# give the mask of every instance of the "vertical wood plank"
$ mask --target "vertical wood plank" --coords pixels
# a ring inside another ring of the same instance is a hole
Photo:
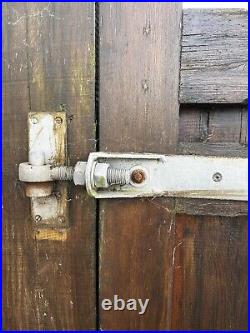
[[[178,97],[181,15],[181,3],[100,3],[100,150],[126,152],[132,151],[139,152],[174,153],[177,141],[179,108]],[[172,266],[174,217],[171,212],[173,201],[164,198],[150,200],[101,200],[100,205],[100,297],[100,303],[105,298],[113,298],[115,294],[125,299],[134,298],[150,299],[149,308],[143,316],[133,311],[103,311],[100,306],[100,329],[166,329],[170,327],[172,280]]]
[[[179,142],[195,142],[220,143],[218,142],[231,143],[246,144],[247,132],[247,116],[246,107],[239,105],[208,105],[210,104],[202,105],[188,105],[183,104],[180,109],[179,136]]]
[[[241,116],[241,128],[240,139],[240,143],[244,145],[248,145],[248,112],[247,107],[242,107]]]
[[[4,5],[3,34],[4,38],[3,53],[4,77],[4,113],[3,117],[4,139],[4,178],[3,263],[3,279],[5,294],[3,300],[4,318],[3,316],[4,330],[47,330],[94,329],[96,324],[95,309],[95,202],[87,198],[82,189],[72,187],[69,194],[71,225],[66,241],[36,240],[32,238],[33,230],[30,216],[29,199],[25,197],[18,179],[18,164],[27,160],[27,112],[32,111],[53,111],[66,110],[68,117],[68,140],[69,162],[73,164],[80,159],[86,159],[89,152],[95,149],[94,71],[94,3],[9,3]]]
[[[247,330],[247,218],[245,217],[236,217],[232,218],[224,217],[215,217],[179,215],[176,221],[176,241],[179,245],[176,251],[174,273],[173,305],[172,330]]]
[[[210,111],[209,116],[208,137],[208,141],[212,143],[213,142],[235,142],[240,143],[241,123],[241,109],[238,107],[230,107],[226,112],[222,112]]]

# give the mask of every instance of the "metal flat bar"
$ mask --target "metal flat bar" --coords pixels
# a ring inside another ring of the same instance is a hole
[[[199,198],[229,200],[238,200],[247,201],[248,183],[248,179],[247,158],[206,157],[208,156],[179,155],[132,154],[122,154],[100,153],[90,153],[86,171],[86,186],[88,193],[96,198],[125,198],[162,196],[192,198]],[[136,166],[140,166],[144,168],[148,174],[146,181],[138,186],[134,186],[130,184],[122,185],[113,185],[106,189],[96,189],[93,183],[93,170],[95,162],[102,163],[109,163],[112,168],[132,169]]]

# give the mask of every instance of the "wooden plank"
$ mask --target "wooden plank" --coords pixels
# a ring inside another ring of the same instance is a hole
[[[248,116],[247,111],[248,113],[247,107],[243,107],[241,113],[241,128],[240,139],[240,143],[244,145],[248,145]]]
[[[199,215],[204,216],[224,216],[228,217],[243,216],[248,216],[248,203],[241,201],[217,200],[195,199],[181,198],[177,198],[175,202],[175,212],[178,214]]]
[[[247,217],[230,218],[220,217],[208,217],[180,215],[176,221],[176,250],[174,254],[174,272],[173,305],[173,313],[171,329],[178,330],[247,330]]]
[[[222,143],[224,142],[218,143],[198,143],[194,142],[196,143],[180,143],[178,144],[178,148],[177,150],[178,154],[191,155],[213,156],[236,157],[247,157],[248,155],[248,151],[247,147],[238,143]]]
[[[208,129],[209,109],[203,107],[198,107],[198,109],[196,105],[182,105],[180,109],[179,122],[179,142],[190,142],[188,143],[195,142],[206,141],[208,136]]]
[[[246,131],[247,126],[246,107],[242,107],[241,105],[208,105],[210,104],[202,105],[195,105],[183,104],[180,109],[179,132],[179,142],[189,142],[226,143],[237,143],[246,144],[247,130]]]
[[[233,9],[191,9],[183,11],[183,28],[182,41],[181,66],[180,103],[246,103],[247,99],[247,72],[248,50],[248,12],[245,10]]]
[[[27,160],[27,115],[29,111],[51,111],[66,110],[68,115],[68,136],[69,162],[73,164],[80,159],[86,159],[88,153],[95,149],[94,70],[94,3],[5,3],[3,29],[4,42],[3,49],[4,79],[4,112],[3,116],[4,142],[4,194],[3,203],[4,207],[3,232],[3,281],[4,285],[3,310],[3,325],[5,330],[65,330],[96,329],[95,296],[95,203],[85,195],[82,189],[72,187],[69,196],[71,226],[64,241],[48,240],[39,241],[32,238],[33,228],[30,220],[29,199],[25,197],[18,179],[17,164]]]
[[[226,143],[238,143],[240,142],[242,119],[241,110],[238,108],[231,108],[225,112],[211,111],[209,112],[208,129],[208,134],[207,141],[213,143],[221,142]]]
[[[139,152],[174,153],[177,141],[178,117],[178,87],[180,42],[181,3],[100,3],[100,150],[126,152],[130,151]],[[100,303],[105,298],[113,298],[115,293],[126,299],[131,298],[150,298],[149,310],[142,316],[133,311],[105,311],[100,308],[100,329],[166,329],[170,327],[172,280],[171,256],[173,243],[172,233],[173,217],[171,213],[173,201],[162,198],[150,200],[137,199],[127,200],[101,200],[100,205],[100,280]]]

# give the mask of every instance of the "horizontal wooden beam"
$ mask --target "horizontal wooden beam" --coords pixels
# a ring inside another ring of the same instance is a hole
[[[229,217],[244,216],[248,215],[248,202],[239,201],[217,200],[200,199],[184,198],[177,198],[175,202],[175,212],[178,214],[196,215],[215,216],[227,216]]]
[[[234,9],[191,9],[183,11],[183,27],[182,40],[181,63],[180,103],[247,103],[247,81],[248,39],[248,13],[246,10]]]
[[[237,143],[201,143],[197,142],[193,143],[180,142],[178,145],[177,150],[178,154],[189,155],[213,156],[235,157],[239,157],[246,158],[248,155],[248,149],[246,145],[244,145]]]

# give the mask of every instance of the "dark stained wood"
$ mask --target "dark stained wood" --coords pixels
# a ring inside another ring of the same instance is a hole
[[[195,143],[188,143],[184,142],[186,143],[179,143],[177,152],[180,154],[189,155],[187,154],[194,155],[213,156],[236,157],[242,157],[244,158],[248,156],[248,148],[245,146],[238,143]]]
[[[227,143],[230,142],[237,143],[235,142],[240,142],[241,128],[241,119],[242,121],[241,111],[231,109],[225,112],[220,112],[212,111],[209,113],[208,136],[207,141],[212,143],[223,142]]]
[[[178,91],[179,53],[180,49],[179,40],[179,35],[176,35],[176,19],[180,16],[178,4],[170,11],[171,4],[150,4],[142,6],[138,4],[111,4],[100,4],[100,114],[100,150],[134,151],[161,152],[174,152],[178,133],[176,123],[178,119]]]
[[[179,127],[179,142],[206,142],[208,137],[208,128],[209,110],[203,109],[196,106],[191,105],[182,105],[180,110]]]
[[[4,85],[3,100],[4,104],[3,123],[4,137],[3,204],[3,292],[3,329],[8,330],[65,330],[96,329],[95,294],[95,203],[79,188],[72,188],[69,197],[71,224],[66,241],[47,240],[39,241],[33,238],[33,227],[30,218],[30,201],[25,197],[18,179],[18,164],[27,160],[27,115],[29,111],[55,111],[66,109],[68,116],[68,142],[69,162],[74,163],[80,159],[86,159],[89,152],[95,149],[94,73],[94,3],[5,3],[3,7],[4,12],[3,23],[3,49]]]
[[[240,143],[244,145],[248,145],[248,118],[247,107],[243,107],[242,109],[241,116],[241,128],[240,139]]]
[[[176,241],[174,257],[173,315],[170,329],[177,330],[247,330],[247,222],[247,218],[243,217],[234,218],[216,217],[196,217],[184,215],[179,215],[176,219]]]
[[[100,150],[126,152],[124,151],[145,152],[174,153],[177,141],[178,117],[178,92],[181,4],[175,3],[100,3]],[[173,217],[171,213],[173,201],[162,198],[150,200],[137,199],[127,200],[101,200],[100,205],[100,295],[100,300],[111,297],[115,294],[127,298],[150,298],[149,310],[142,316],[132,311],[104,311],[100,310],[100,329],[165,329],[170,327],[172,280],[172,272]]]
[[[248,12],[245,10],[233,9],[191,9],[183,11],[183,28],[182,41],[181,64],[181,75],[180,98],[180,103],[245,103],[247,99],[247,73],[248,51]]]
[[[181,105],[179,125],[179,142],[196,142],[219,143],[223,142],[226,143],[237,143],[246,144],[247,130],[247,110],[245,106],[237,105],[211,105],[208,104],[204,105]]]
[[[94,3],[4,3],[3,8],[3,144],[4,150],[3,161],[3,330],[58,330],[109,329],[247,329],[247,234],[246,203],[212,200],[154,198],[101,200],[99,207],[99,261],[96,261],[96,204],[81,188],[70,186],[69,199],[71,223],[66,240],[37,240],[33,238],[34,228],[30,219],[30,204],[18,179],[18,164],[27,160],[27,115],[29,111],[51,111],[66,110],[68,117],[68,143],[69,163],[73,165],[77,160],[86,160],[89,152],[96,149],[95,102],[95,58]],[[179,119],[178,90],[179,76],[181,3],[101,3],[99,19],[100,33],[100,93],[99,135],[101,151],[123,151],[189,154],[239,157],[247,157],[247,111],[246,104],[247,12],[237,10],[213,11],[185,11],[182,47],[181,102],[200,104],[182,106]],[[123,298],[150,298],[147,313],[141,316],[132,311],[101,311],[97,316],[96,308],[104,298],[112,298],[116,294]],[[99,295],[96,289],[96,266],[99,262]],[[206,105],[202,103],[242,103],[237,105]]]
[[[201,215],[206,216],[225,216],[229,217],[242,216],[248,216],[248,202],[238,201],[218,200],[196,199],[191,199],[177,198],[175,202],[175,212],[178,214]]]

